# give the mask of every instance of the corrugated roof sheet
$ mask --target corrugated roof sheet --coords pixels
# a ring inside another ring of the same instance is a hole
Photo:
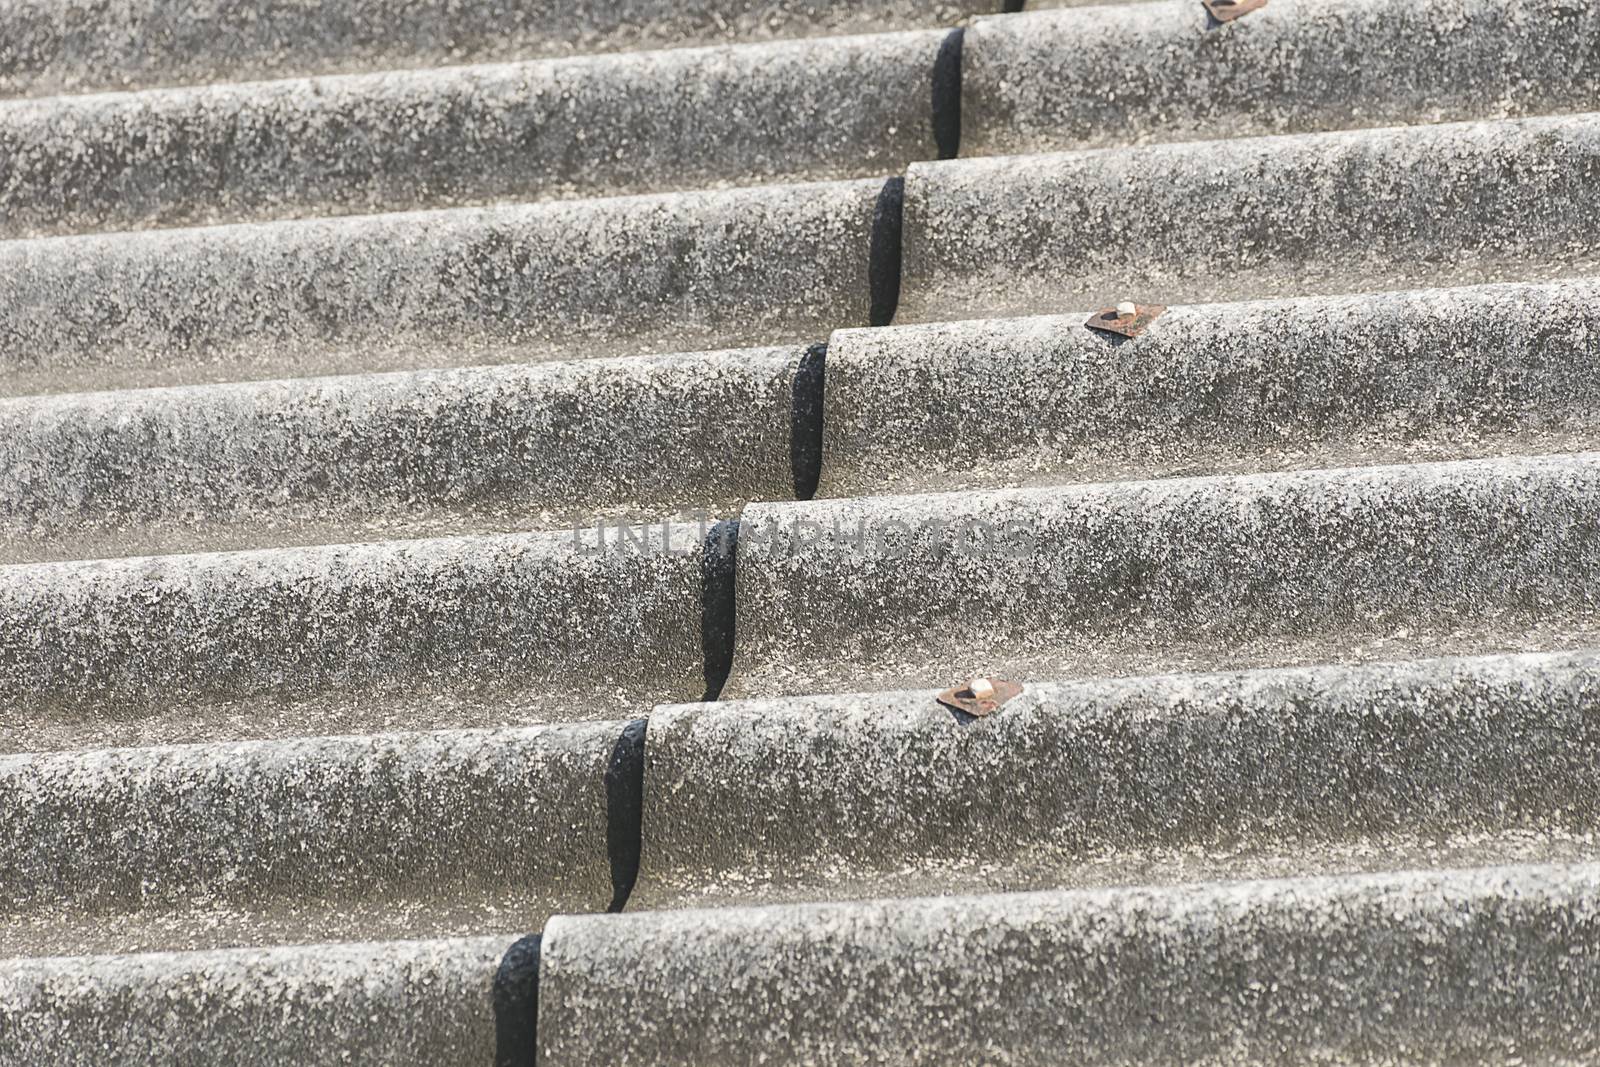
[[[1588,0],[1276,0],[1224,24],[1196,0],[1058,6],[920,1],[304,4],[0,3],[0,1066],[146,1062],[644,1065],[1594,1060],[1600,1047],[1600,451],[1600,322],[1600,6]],[[1022,688],[985,718],[942,704],[939,691],[994,677]],[[1169,306],[1132,340],[1087,325],[1121,302]]]

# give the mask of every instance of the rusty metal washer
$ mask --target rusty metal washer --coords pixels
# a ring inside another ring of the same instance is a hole
[[[1220,22],[1227,23],[1265,6],[1269,0],[1202,0],[1204,5],[1214,18]]]
[[[1132,338],[1137,337],[1167,309],[1161,305],[1134,305],[1134,313],[1130,315],[1119,313],[1118,307],[1107,307],[1093,314],[1084,324],[1089,328]]]
[[[1007,702],[1023,692],[1023,686],[1017,683],[997,678],[985,679],[975,679],[966,685],[945,690],[938,695],[937,701],[947,707],[980,718],[987,717]],[[987,698],[978,698],[972,690],[973,682],[987,681],[993,687],[993,694]]]

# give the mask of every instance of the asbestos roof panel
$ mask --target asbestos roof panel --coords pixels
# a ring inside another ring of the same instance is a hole
[[[905,266],[897,321],[910,322],[1044,313],[1127,302],[1171,305],[1599,274],[1600,156],[1600,115],[1581,115],[1195,142],[1053,154],[923,163],[910,167],[905,190]]]
[[[0,924],[10,954],[69,956],[102,952],[364,939],[435,937],[464,930],[537,928],[555,911],[604,911],[616,893],[607,849],[608,803],[606,772],[627,724],[600,722],[493,730],[379,734],[0,756],[0,880],[8,887]]]
[[[1587,1008],[1600,982],[1600,869],[1593,864],[1249,882],[1193,886],[586,917],[552,919],[542,942],[540,1002],[541,1064],[663,1067],[718,1062],[750,1063],[777,1044],[798,1061],[932,1063],[960,1061],[981,1048],[1023,1063],[1205,1062],[1210,1057],[1266,1060],[1335,1055],[1365,1061],[1375,1051],[1405,1059],[1481,1055],[1489,1048],[1580,1059],[1593,1046]],[[598,1003],[634,1021],[618,1032]]]
[[[1600,454],[1585,454],[753,505],[741,515],[737,576],[738,647],[726,695],[748,697],[950,685],[975,676],[1048,678],[1385,658],[1431,649],[1448,653],[1571,647],[1592,642],[1600,609]]]
[[[1340,0],[1276,0],[1236,22],[1219,24],[1193,0],[1077,8],[977,20],[966,32],[963,46],[962,152],[972,156],[1004,155],[1141,143],[1306,132],[1593,110],[1600,106],[1600,79],[1595,66],[1600,39],[1600,8],[1571,0]]]
[[[1403,462],[1584,449],[1600,426],[1600,396],[1591,367],[1600,327],[1600,282],[1584,279],[1172,307],[1134,340],[1087,328],[1092,309],[1055,315],[837,331],[826,352],[827,401],[820,496],[833,497]]]
[[[939,0],[495,0],[465,4],[434,0],[398,5],[377,0],[339,0],[314,4],[258,0],[243,10],[227,0],[55,0],[51,3],[15,2],[0,7],[0,38],[8,47],[0,56],[0,96],[22,96],[492,62],[611,52],[949,26],[972,15],[1001,10],[998,0],[967,3]]]
[[[616,531],[548,532],[0,567],[0,691],[5,692],[3,748],[12,751],[395,730],[618,718],[662,700],[697,699],[707,687],[702,628],[704,530],[690,523],[631,528],[632,545]]]
[[[520,939],[514,934],[467,938],[335,944],[250,950],[12,960],[0,969],[0,1022],[7,1032],[7,1056],[20,1063],[48,1062],[76,1066],[102,1062],[107,1047],[140,1062],[180,1060],[247,1063],[267,1051],[295,1063],[320,1064],[361,1056],[394,1063],[491,1063],[498,1043],[522,1035],[521,1023],[496,1016],[532,1009],[523,976],[501,970],[508,954],[526,970],[537,952],[507,953]]]
[[[1325,871],[1442,867],[1599,856],[1590,833],[1600,814],[1600,720],[1595,716],[1600,659],[1593,651],[1050,682],[1027,677],[1022,692],[983,719],[941,705],[934,690],[730,701],[658,708],[650,714],[644,820],[648,830],[636,903],[645,908],[1223,880]]]
[[[469,209],[0,242],[0,331],[9,341],[0,354],[0,394],[14,395],[678,351],[814,341],[839,325],[869,325],[873,304],[869,272],[875,216],[885,183],[876,179]]]
[[[0,191],[0,238],[469,206],[498,202],[601,196],[786,181],[854,178],[897,172],[914,160],[938,157],[932,126],[932,80],[944,33],[933,31],[713,49],[693,49],[505,65],[457,67],[339,77],[0,102],[0,155],[11,163]]]
[[[0,400],[0,531],[0,563],[524,530],[654,522],[675,512],[734,513],[747,499],[781,499],[793,493],[795,390],[809,349],[793,347],[716,352],[42,396]]]

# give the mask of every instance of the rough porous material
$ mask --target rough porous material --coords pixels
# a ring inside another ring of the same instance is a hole
[[[608,805],[604,774],[626,724],[602,722],[488,731],[452,731],[0,756],[0,931],[12,955],[32,930],[54,956],[105,949],[141,950],[144,930],[165,931],[188,947],[220,947],[241,937],[225,920],[237,911],[256,914],[245,941],[366,939],[374,934],[369,912],[390,911],[406,921],[392,936],[426,936],[430,916],[448,923],[465,914],[499,928],[537,929],[551,913],[604,911],[615,895],[607,846]]]
[[[7,1067],[46,1064],[68,1067],[100,1067],[109,1060],[126,1063],[334,1065],[352,1063],[491,1065],[506,1035],[525,1029],[526,998],[508,994],[509,982],[497,979],[518,938],[511,934],[468,939],[313,945],[263,950],[54,958],[0,962],[0,1059]]]
[[[827,407],[820,496],[843,496],[987,486],[1455,458],[1492,453],[1556,452],[1586,448],[1600,429],[1600,384],[1592,370],[1600,337],[1600,280],[1586,280],[1171,308],[1132,342],[1086,328],[1089,309],[1059,316],[955,322],[835,333],[827,350]]]
[[[1002,10],[1002,0],[492,0],[463,4],[448,0],[427,0],[399,5],[378,0],[332,0],[316,4],[292,0],[253,0],[247,18],[228,0],[7,0],[0,4],[0,97],[445,65],[628,50],[948,26],[968,16]]]
[[[540,961],[539,1062],[548,1067],[691,1067],[772,1063],[775,1049],[790,1063],[915,1065],[1216,1064],[1581,1061],[1600,1053],[1594,1002],[1600,995],[1600,865],[1582,865],[1082,892],[778,908],[645,913],[603,919],[558,917],[546,929]]]
[[[646,527],[374,543],[326,547],[0,567],[0,749],[15,750],[118,744],[618,717],[657,701],[697,699],[706,685],[702,640],[704,531],[693,525],[657,524]]]
[[[1176,304],[1600,274],[1600,115],[1574,116],[1228,140],[913,165],[905,182],[904,272],[897,321],[908,322],[1054,312],[1120,303]]]
[[[602,516],[636,519],[699,509],[736,511],[747,499],[782,499],[792,494],[792,385],[808,349],[793,347],[54,396],[0,400],[0,562],[374,539],[594,524]]]
[[[870,323],[869,254],[874,213],[883,182],[871,180],[169,231],[0,242],[0,395],[556,358],[634,354],[819,340],[835,327]]]
[[[1426,648],[1449,653],[1574,646],[1571,634],[1600,624],[1600,454],[1592,454],[780,504],[753,504],[743,512],[738,546],[737,654],[726,696],[759,696],[945,686],[979,674],[1030,679],[1398,657]]]
[[[953,887],[1078,884],[1112,871],[1144,881],[1163,881],[1177,868],[1192,879],[1206,870],[1303,865],[1319,850],[1394,854],[1395,845],[1502,836],[1520,848],[1544,833],[1561,843],[1600,832],[1600,652],[1585,652],[1054,683],[1028,681],[1023,692],[984,720],[939,705],[933,691],[791,698],[658,708],[650,715],[644,817],[646,905],[737,894],[749,899],[891,895]]]
[[[1600,1062],[1600,389],[1591,370],[1600,337],[1600,4],[1568,0],[1270,0],[1226,27],[1170,0],[972,22],[1017,0],[400,0],[0,0],[0,1067],[91,1064],[994,1067]],[[1017,680],[1024,693],[984,720],[938,706],[935,692],[983,676]],[[1089,333],[1084,316],[1124,300],[1172,306],[1136,341]]]
[[[498,200],[652,192],[733,183],[849,178],[897,172],[914,160],[936,157],[931,110],[932,71],[945,34],[933,31],[764,45],[681,50],[531,63],[427,70],[0,103],[0,238],[480,204]]]
[[[962,153],[973,156],[1025,153],[1142,142],[1301,132],[1593,109],[1600,104],[1600,8],[1586,0],[1344,0],[1278,0],[1230,24],[1217,23],[1198,0],[1172,1],[978,19],[966,32],[962,52]]]

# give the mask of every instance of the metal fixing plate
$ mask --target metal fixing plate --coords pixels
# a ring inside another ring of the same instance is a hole
[[[1117,307],[1107,307],[1093,314],[1084,324],[1089,328],[1132,338],[1139,336],[1167,309],[1162,305],[1133,305],[1133,313],[1127,313],[1127,305],[1123,305],[1121,310]]]
[[[1265,6],[1269,0],[1202,0],[1204,5],[1214,18],[1220,22],[1227,23]]]
[[[938,695],[937,701],[946,707],[980,718],[987,717],[1007,702],[1023,692],[1023,686],[1017,683],[998,678],[988,679],[978,678],[964,685],[945,690]],[[974,687],[981,687],[986,683],[993,690],[982,697],[974,692]]]

